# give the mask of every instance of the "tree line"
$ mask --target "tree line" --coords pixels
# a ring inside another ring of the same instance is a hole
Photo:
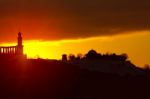
[[[109,53],[104,54],[98,53],[94,50],[90,50],[89,52],[88,50],[88,53],[84,55],[80,54],[76,55],[72,54],[66,55],[68,54],[63,54],[62,56],[62,60],[65,61],[81,60],[85,59],[86,60],[98,60],[96,59],[103,60],[111,60],[122,61],[126,61],[128,59],[128,55],[126,54],[116,55],[118,54],[113,53],[109,54]]]

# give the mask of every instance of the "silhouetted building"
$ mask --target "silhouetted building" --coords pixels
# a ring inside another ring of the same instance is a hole
[[[18,58],[23,57],[25,58],[26,57],[23,53],[23,49],[22,38],[21,32],[19,32],[18,35],[18,42],[16,46],[0,46],[0,58],[5,58],[18,57]]]

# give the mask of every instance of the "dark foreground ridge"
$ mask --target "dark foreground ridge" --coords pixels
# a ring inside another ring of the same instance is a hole
[[[9,59],[11,60],[4,61],[0,61],[0,99],[150,99],[149,91],[150,87],[149,85],[150,83],[150,75],[149,70],[140,70],[144,72],[143,73],[139,75],[123,75],[123,76],[113,73],[106,73],[98,71],[91,71],[72,64],[60,61],[54,61],[39,59],[18,60],[14,59]]]

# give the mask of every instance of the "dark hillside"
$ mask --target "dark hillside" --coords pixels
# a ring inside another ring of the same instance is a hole
[[[80,69],[79,68],[79,67],[68,64],[58,61],[43,60],[41,59],[34,60],[29,59],[31,60],[21,61],[14,60],[2,61],[0,63],[0,99],[147,99],[145,98],[150,99],[149,93],[150,85],[149,87],[150,81],[150,79],[147,72],[147,77],[146,75],[142,75],[134,76],[132,75],[120,76],[116,74],[100,73],[102,72],[91,71]]]

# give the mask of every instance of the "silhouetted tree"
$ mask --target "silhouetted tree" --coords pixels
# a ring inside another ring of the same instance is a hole
[[[128,55],[125,53],[124,53],[119,56],[121,56],[121,60],[126,61],[128,59]]]
[[[121,61],[126,61],[128,57],[127,54],[116,55],[115,53],[110,54],[108,53],[102,55],[98,53],[94,50],[90,50],[85,56],[85,59],[97,59],[108,60]]]
[[[71,61],[76,59],[75,55],[74,54],[70,54],[68,58],[70,61],[71,59]]]
[[[78,54],[76,58],[76,60],[81,60],[83,56],[82,54]]]
[[[90,50],[85,56],[86,59],[96,59],[100,58],[101,55],[99,54],[94,50]]]

